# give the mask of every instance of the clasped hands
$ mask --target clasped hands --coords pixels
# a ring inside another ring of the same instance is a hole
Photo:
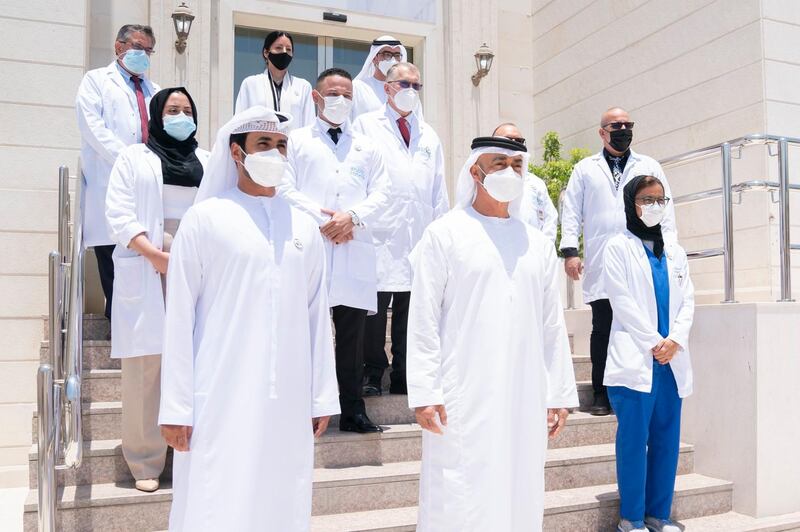
[[[336,244],[342,244],[353,239],[353,230],[355,226],[353,223],[351,215],[345,212],[336,211],[324,208],[320,210],[323,214],[331,216],[330,220],[320,227],[321,232],[324,237]]]
[[[668,338],[662,340],[652,349],[653,357],[657,360],[659,364],[664,365],[668,364],[672,359],[680,348],[680,345],[676,342]]]
[[[417,423],[424,429],[436,434],[443,435],[443,427],[447,427],[447,413],[444,405],[439,404],[415,408],[415,415]],[[547,408],[547,418],[548,434],[549,438],[553,438],[559,434],[563,428],[569,414],[569,410],[564,408]]]

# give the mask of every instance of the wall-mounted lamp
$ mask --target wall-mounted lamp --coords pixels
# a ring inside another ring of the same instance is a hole
[[[183,54],[185,51],[189,34],[191,29],[192,23],[195,17],[184,1],[173,12],[171,16],[173,20],[177,38],[175,42],[175,48],[179,54]]]
[[[471,78],[474,86],[478,86],[480,82],[481,78],[485,77],[490,71],[492,64],[494,55],[491,49],[484,42],[481,47],[477,51],[474,56],[476,61],[477,71]]]

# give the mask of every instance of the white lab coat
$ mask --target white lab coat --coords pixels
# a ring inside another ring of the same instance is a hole
[[[636,153],[632,149],[617,191],[614,186],[612,174],[602,152],[583,159],[575,165],[564,195],[561,216],[561,235],[560,248],[578,248],[578,238],[582,229],[584,238],[583,300],[587,303],[608,297],[604,286],[602,273],[604,248],[609,238],[625,229],[625,218],[623,194],[624,185],[631,179],[639,175],[653,175],[663,183],[666,196],[671,196],[670,188],[660,164],[652,158]],[[669,202],[662,225],[665,240],[677,241],[674,206]]]
[[[111,358],[122,358],[146,355],[160,354],[163,342],[164,300],[160,275],[148,260],[128,247],[132,239],[143,232],[155,247],[163,250],[164,214],[162,193],[163,187],[161,159],[144,144],[136,144],[126,148],[120,153],[110,175],[105,204],[105,214],[112,238],[117,245],[113,254],[115,271],[114,282],[114,304],[112,308],[111,324],[113,329]],[[208,160],[209,152],[197,148],[196,154],[204,168]]]
[[[557,233],[558,213],[550,198],[546,183],[533,173],[528,172],[524,180],[524,185],[522,199],[520,203],[520,219],[543,232],[554,244]]]
[[[340,413],[329,312],[325,287],[324,250],[317,225],[305,215],[292,208],[281,198],[255,198],[233,188],[218,198],[209,198],[188,209],[173,244],[167,279],[168,298],[162,367],[160,424],[192,425],[190,451],[174,453],[173,494],[169,530],[187,532],[250,531],[281,532],[310,530],[313,458],[312,418]]]
[[[370,138],[353,131],[349,123],[343,124],[338,144],[334,144],[327,131],[330,126],[318,118],[314,124],[290,133],[287,151],[289,165],[285,179],[278,190],[291,203],[314,218],[321,227],[331,218],[321,213],[322,208],[345,212],[352,209],[365,227],[355,227],[353,240],[337,246],[325,239],[330,289],[329,302],[331,306],[344,305],[374,313],[377,308],[376,252],[370,227],[388,206],[390,185],[383,159],[377,145]]]
[[[422,464],[418,532],[532,532],[541,530],[543,514],[544,466],[547,444],[546,409],[579,405],[557,276],[559,264],[553,244],[542,233],[519,220],[483,217],[471,207],[455,209],[430,225],[416,249],[408,328],[407,376],[409,407],[444,404],[449,420],[442,436],[423,431]]]
[[[626,230],[608,240],[604,255],[604,280],[613,315],[604,380],[605,386],[623,386],[641,392],[650,393],[652,386],[652,367],[655,362],[651,351],[663,338],[659,333],[656,301],[651,266],[641,239]],[[689,346],[689,336],[694,314],[694,290],[689,274],[688,262],[685,251],[675,242],[665,242],[664,252],[667,258],[667,267],[669,275],[669,338],[682,346],[670,363],[677,386],[679,395],[682,399],[692,393],[693,379]]]
[[[294,129],[310,125],[315,120],[315,107],[311,96],[312,88],[307,80],[293,76],[287,73],[284,79],[280,99],[280,111],[291,114],[294,119],[290,128]],[[270,85],[270,81],[266,72],[246,77],[242,83],[235,104],[235,113],[239,113],[253,106],[260,105],[275,110]]]
[[[109,177],[117,157],[127,145],[141,143],[141,124],[135,92],[128,86],[115,61],[108,66],[89,71],[85,75],[78,90],[76,101],[78,124],[81,136],[81,166],[84,182],[83,238],[86,247],[114,244],[114,240],[106,224],[105,213],[105,200]],[[161,88],[144,77],[142,85],[148,110],[150,97]]]
[[[359,116],[353,125],[353,129],[374,140],[380,148],[391,184],[390,203],[377,222],[371,226],[377,253],[377,290],[384,292],[402,292],[411,290],[412,269],[408,259],[409,253],[419,241],[427,225],[450,210],[445,178],[443,150],[438,136],[431,126],[415,117],[413,113],[406,118],[409,122],[410,142],[408,148],[403,140],[396,122],[400,116],[386,104],[381,110]]]

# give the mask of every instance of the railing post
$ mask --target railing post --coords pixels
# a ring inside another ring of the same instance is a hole
[[[779,241],[780,273],[780,297],[779,302],[792,302],[791,271],[791,253],[790,220],[789,175],[788,148],[788,141],[782,137],[778,142],[779,186]]]
[[[733,227],[732,180],[731,155],[731,144],[727,142],[721,145],[722,169],[722,208],[724,263],[724,299],[721,303],[735,303],[734,288],[734,250]]]
[[[63,372],[62,338],[63,328],[63,284],[61,256],[57,251],[52,251],[49,256],[49,333],[48,337],[49,343],[49,361],[56,379],[62,378]]]
[[[37,399],[38,415],[38,438],[37,442],[38,454],[38,532],[55,532],[55,516],[56,494],[55,467],[54,392],[53,368],[49,365],[44,364],[39,367],[37,378],[38,395]]]
[[[67,166],[59,166],[59,209],[58,213],[59,217],[58,240],[58,251],[64,262],[71,262],[70,251],[70,230],[69,226],[70,214],[69,181],[69,170]]]

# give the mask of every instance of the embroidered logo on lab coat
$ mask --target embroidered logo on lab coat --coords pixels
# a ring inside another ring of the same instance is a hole
[[[299,238],[295,238],[293,241],[293,242],[295,246],[298,250],[302,250],[303,248],[303,244]]]
[[[429,146],[421,146],[418,151],[423,159],[426,162],[430,160],[432,155],[432,152]]]
[[[358,178],[362,180],[365,179],[366,173],[363,167],[352,166],[350,172],[351,176]]]

